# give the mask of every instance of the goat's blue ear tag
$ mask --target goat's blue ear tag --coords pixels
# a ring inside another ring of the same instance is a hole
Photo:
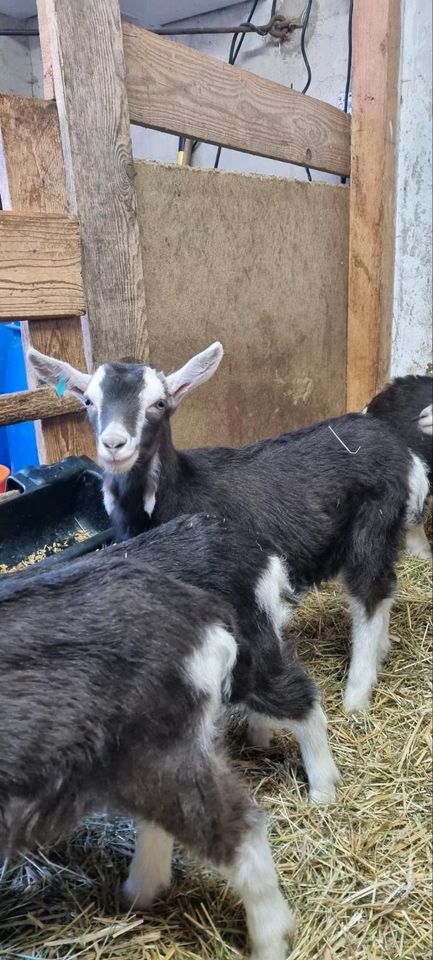
[[[64,395],[65,390],[67,382],[65,378],[61,378],[57,383],[55,391],[57,396],[60,398]]]

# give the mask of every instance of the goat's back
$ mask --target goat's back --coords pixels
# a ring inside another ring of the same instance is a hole
[[[194,717],[199,718],[209,695],[194,685],[191,664],[202,651],[207,629],[220,623],[232,626],[231,611],[211,596],[161,574],[134,559],[121,564],[108,558],[102,563],[78,562],[34,577],[0,582],[0,613],[2,628],[0,638],[0,832],[14,848],[29,845],[28,832],[45,841],[71,816],[73,821],[97,804],[96,797],[111,797],[119,786],[119,767],[129,776],[138,758],[150,785],[158,780],[158,757],[188,740]],[[7,841],[0,836],[0,848]]]
[[[385,499],[394,515],[403,515],[408,494],[409,452],[396,434],[380,421],[357,414],[351,414],[240,448],[208,448],[185,451],[180,454],[175,483],[166,480],[162,472],[151,524],[157,526],[180,513],[209,512],[224,516],[259,538],[263,536],[275,543],[279,553],[285,555],[300,582],[311,583],[333,575],[341,569],[347,534],[360,504],[372,506],[372,514]]]

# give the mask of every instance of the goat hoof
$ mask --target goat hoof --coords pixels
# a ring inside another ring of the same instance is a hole
[[[361,693],[358,691],[347,690],[344,697],[343,706],[346,713],[357,713],[368,709],[370,705],[370,697],[369,693]]]
[[[310,802],[314,805],[324,805],[334,803],[337,801],[335,784],[329,784],[328,786],[324,786],[310,790]]]
[[[135,912],[144,912],[146,913],[151,911],[154,903],[160,896],[164,892],[162,888],[147,890],[135,890],[127,878],[122,887],[121,900],[125,909]]]
[[[278,928],[280,932],[279,937],[273,937],[265,944],[255,946],[250,955],[250,960],[286,960],[288,953],[288,941],[292,940],[294,936],[296,928],[296,922],[294,914],[285,903],[281,910],[284,915],[278,918]]]

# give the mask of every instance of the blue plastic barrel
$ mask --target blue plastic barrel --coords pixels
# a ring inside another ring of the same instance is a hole
[[[20,325],[15,323],[0,326],[0,330],[6,333],[0,341],[0,392],[11,393],[22,390],[26,390],[28,386],[21,337]],[[1,452],[4,448],[4,436],[0,443],[0,462],[10,467],[12,474],[27,466],[38,464],[39,460],[37,450],[34,423],[30,421],[23,423],[14,424],[4,428],[8,450],[6,460],[2,457]]]
[[[0,394],[6,392],[4,385],[7,363],[7,357],[10,339],[10,332],[7,325],[0,323]],[[10,467],[9,452],[6,427],[0,427],[0,464]]]

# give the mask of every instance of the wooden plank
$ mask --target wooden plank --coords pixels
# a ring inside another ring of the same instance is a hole
[[[62,416],[66,413],[81,412],[81,420],[83,419],[84,409],[80,401],[72,397],[57,398],[52,388],[48,387],[42,387],[36,390],[21,391],[11,394],[0,395],[0,426],[21,422]]]
[[[56,103],[14,96],[0,95],[0,190],[4,208],[24,213],[67,213],[66,184]],[[69,454],[95,456],[93,433],[82,414],[66,413],[62,418],[50,419],[35,423],[40,462],[54,462]],[[79,369],[86,369],[82,330],[82,319],[78,316],[66,320],[22,321],[21,332],[25,347],[32,345],[41,352],[63,358]],[[27,370],[29,386],[37,386],[34,373],[31,367]]]
[[[128,355],[146,360],[148,353],[143,273],[133,173],[129,117],[125,83],[121,24],[118,0],[38,0],[39,19],[49,36],[49,55],[51,59],[67,177],[69,209],[79,215],[83,248],[83,276],[91,338],[94,364]]]
[[[56,214],[30,215],[0,212],[0,320],[31,317],[67,317],[85,311],[81,276],[80,230],[77,218]]]
[[[373,0],[354,4],[353,34],[352,145],[348,326],[347,406],[351,410],[360,410],[383,385],[388,376],[389,368],[392,315],[395,227],[395,181],[400,33],[400,0],[386,0],[379,4]]]
[[[46,213],[67,214],[66,190],[57,110],[54,102],[9,95],[0,94],[0,186],[3,208],[19,213]]]
[[[241,70],[178,43],[172,42],[125,22],[123,28],[127,89],[130,117],[133,123],[250,153],[347,176],[350,172],[350,117],[334,107],[246,71]]]
[[[347,272],[349,220],[349,190],[344,186],[269,176],[265,177],[138,161],[135,165],[146,287],[151,362],[166,371],[174,369],[218,338],[224,345],[225,357],[215,377],[180,404],[172,425],[177,444],[184,447],[212,444],[241,444],[345,412],[346,392]]]

